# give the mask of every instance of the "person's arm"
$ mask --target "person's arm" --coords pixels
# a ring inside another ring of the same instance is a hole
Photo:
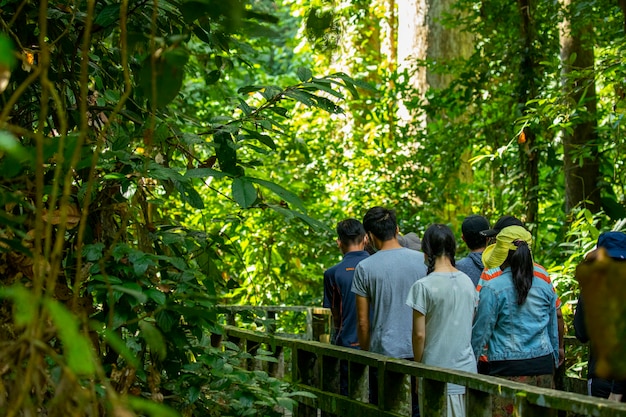
[[[560,305],[556,312],[558,332],[558,344],[559,348],[558,353],[559,358],[558,361],[558,368],[564,363],[565,356],[564,343],[564,333],[565,329],[563,316]]]
[[[368,351],[370,346],[370,320],[369,316],[370,304],[369,299],[360,295],[356,295],[357,321],[357,335],[359,342],[360,348],[363,350]]]
[[[589,342],[589,337],[587,332],[585,320],[584,303],[581,295],[578,300],[577,305],[574,316],[573,325],[574,325],[575,333],[576,338],[583,343]]]
[[[425,322],[425,316],[421,313],[416,310],[413,310],[413,323],[412,338],[412,342],[414,357],[414,361],[421,362],[423,357],[425,342],[426,335]]]
[[[472,331],[472,347],[477,360],[487,352],[485,348],[491,337],[498,317],[497,308],[497,300],[490,288],[482,287],[479,294],[479,302],[474,317],[474,321]]]

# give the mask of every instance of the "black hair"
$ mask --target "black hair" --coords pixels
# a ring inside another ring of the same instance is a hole
[[[428,257],[428,274],[434,271],[435,262],[437,257],[443,256],[447,256],[453,267],[455,264],[456,240],[452,231],[447,225],[441,224],[432,224],[426,231],[422,240],[422,250]]]
[[[517,246],[517,250],[510,250],[507,259],[511,267],[513,282],[517,297],[517,305],[523,305],[532,286],[534,274],[534,264],[530,249],[526,241],[520,240],[512,242]]]
[[[353,218],[349,218],[344,220],[343,220],[338,223],[336,229],[339,240],[345,245],[349,245],[358,244],[362,243],[366,233],[364,228],[360,221]]]
[[[487,247],[487,237],[481,234],[482,231],[489,229],[489,223],[487,219],[480,215],[470,215],[463,220],[462,227],[462,233],[466,244],[470,250],[474,250]],[[476,227],[479,225],[481,226],[477,231]]]
[[[387,241],[396,236],[397,228],[397,224],[395,211],[378,206],[376,206],[368,210],[363,219],[363,225],[366,231],[373,234],[377,238],[383,241]]]

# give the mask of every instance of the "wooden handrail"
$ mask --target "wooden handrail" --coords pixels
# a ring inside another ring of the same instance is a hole
[[[259,347],[274,352],[279,364],[267,364],[269,373],[297,384],[298,388],[316,394],[316,399],[305,397],[298,398],[297,416],[316,416],[319,409],[326,416],[354,416],[365,417],[374,416],[397,417],[410,415],[410,376],[421,377],[423,415],[432,416],[442,416],[445,402],[445,384],[450,382],[467,387],[467,416],[491,416],[491,396],[499,396],[513,399],[520,416],[527,417],[556,416],[558,412],[574,415],[626,417],[626,405],[610,401],[567,392],[535,387],[494,377],[439,368],[405,360],[395,359],[368,352],[355,350],[318,342],[302,340],[246,330],[231,326],[225,326],[225,334],[230,341],[236,343],[245,351],[252,353]],[[339,363],[347,360],[349,372],[347,396],[339,395],[338,383]],[[378,371],[379,404],[369,404],[369,373],[373,368]],[[260,363],[247,363],[246,366],[259,368]]]

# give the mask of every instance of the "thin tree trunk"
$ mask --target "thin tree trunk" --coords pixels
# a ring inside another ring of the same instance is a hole
[[[581,26],[566,18],[561,25],[561,60],[563,64],[563,90],[565,95],[571,97],[573,103],[580,103],[582,99],[588,115],[575,125],[572,132],[563,132],[566,203],[566,212],[569,212],[580,204],[595,213],[601,209],[600,198],[600,192],[598,184],[599,172],[597,125],[595,114],[597,105],[595,83],[592,72],[594,64],[593,48],[589,42],[583,43],[582,38],[592,33],[592,28],[588,27],[577,29]],[[577,0],[562,0],[562,3],[566,10]],[[566,16],[575,16],[567,13]]]

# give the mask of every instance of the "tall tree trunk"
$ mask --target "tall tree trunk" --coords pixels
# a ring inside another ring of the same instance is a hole
[[[597,105],[595,82],[593,77],[594,55],[590,41],[584,43],[582,39],[591,35],[593,30],[590,26],[583,27],[575,21],[575,14],[566,13],[566,17],[561,24],[561,60],[563,64],[563,90],[565,95],[572,98],[572,102],[578,104],[583,99],[587,114],[581,121],[575,125],[572,132],[563,132],[566,203],[566,213],[570,211],[580,204],[594,212],[601,210],[600,197],[600,192],[598,184],[599,172],[597,125],[595,114]],[[568,10],[577,0],[562,0],[563,7]]]
[[[421,102],[426,102],[426,93],[429,88],[438,89],[446,89],[452,80],[453,74],[438,73],[430,72],[422,62],[427,60],[437,62],[446,63],[452,60],[471,56],[474,44],[472,35],[457,28],[450,28],[443,25],[440,21],[446,12],[454,10],[453,6],[456,0],[396,0],[398,7],[398,65],[399,71],[406,69],[409,73],[409,83],[416,95],[421,98]],[[403,124],[416,130],[427,129],[428,122],[424,113],[412,114],[399,103],[399,124]],[[453,195],[445,194],[445,198],[454,203],[445,207],[454,207],[454,211],[446,211],[442,214],[446,221],[455,222],[458,217],[457,212],[466,213],[471,212],[471,207],[460,207],[455,188]],[[461,167],[457,173],[458,177],[461,181],[472,181],[471,168],[467,162],[470,154],[466,152],[461,155]],[[407,143],[407,147],[411,147],[413,152],[419,152],[419,143]]]
[[[536,72],[539,65],[537,61],[534,43],[536,37],[532,20],[532,10],[530,0],[517,0],[521,19],[521,33],[523,37],[523,54],[520,65],[520,81],[518,93],[518,100],[524,113],[526,110],[526,103],[537,96]],[[527,205],[525,219],[527,223],[536,223],[538,211],[539,167],[539,157],[536,144],[536,131],[526,126],[518,142],[520,146],[520,156],[522,168],[525,173],[524,192]]]

